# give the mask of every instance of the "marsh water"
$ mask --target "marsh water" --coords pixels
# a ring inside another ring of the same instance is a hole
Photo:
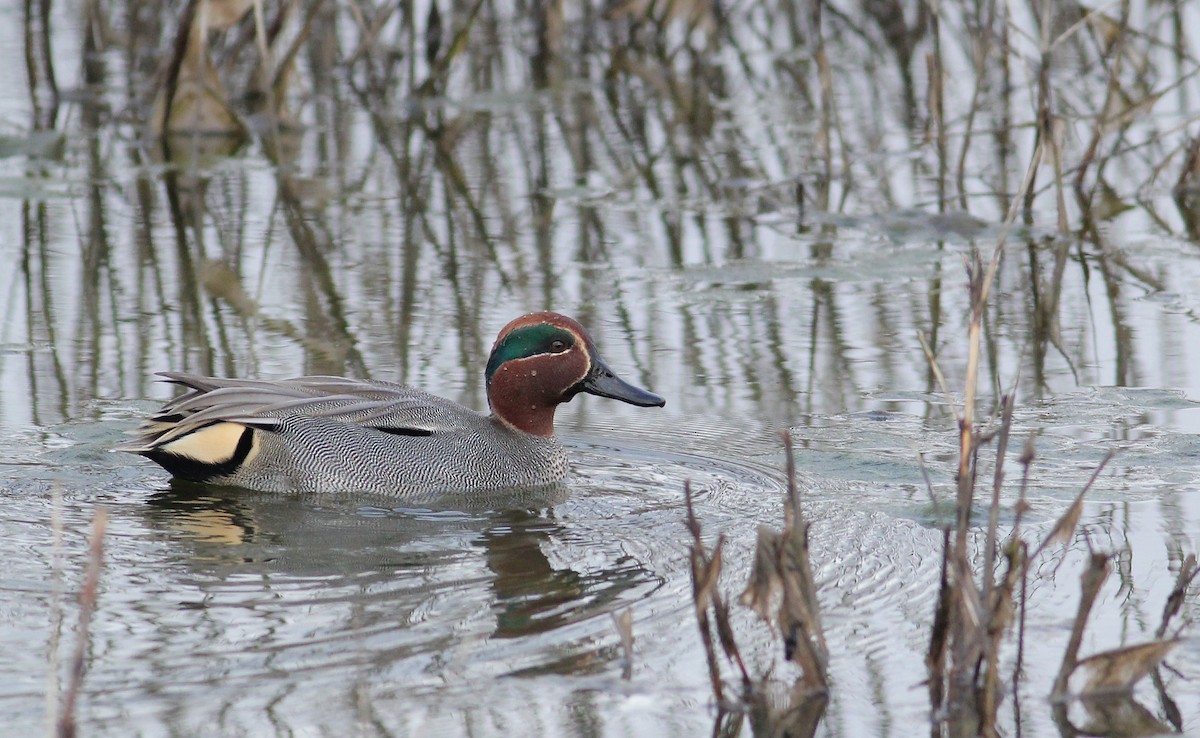
[[[1083,654],[1152,638],[1181,561],[1200,544],[1200,256],[1190,214],[1174,195],[1198,102],[1195,5],[1133,4],[1141,64],[1116,73],[1153,100],[1100,139],[1108,168],[1090,170],[1090,208],[1067,196],[1061,216],[1048,160],[1023,218],[1002,226],[1034,148],[1034,51],[977,70],[970,13],[948,2],[936,29],[910,12],[908,46],[862,3],[828,3],[818,25],[802,3],[695,3],[673,17],[615,13],[581,2],[547,18],[538,3],[296,3],[276,56],[293,49],[281,125],[249,110],[243,138],[176,135],[165,148],[148,120],[187,3],[44,3],[0,9],[0,512],[0,724],[9,735],[49,732],[69,686],[71,656],[82,639],[85,671],[76,711],[82,735],[705,735],[717,717],[692,606],[683,484],[690,479],[706,538],[725,537],[723,590],[737,594],[751,566],[757,527],[782,525],[784,432],[793,436],[830,654],[831,693],[818,736],[916,735],[932,724],[924,671],[958,451],[954,409],[963,385],[969,315],[966,262],[1008,237],[986,319],[980,413],[991,413],[1000,392],[1016,387],[1015,438],[1037,437],[1024,525],[1034,541],[1049,531],[1109,449],[1120,449],[1088,495],[1078,531],[1039,564],[1028,593],[1025,671],[1000,711],[1006,734],[1071,734],[1046,699],[1075,615],[1081,564],[1092,547],[1117,554],[1083,641]],[[584,395],[560,410],[558,426],[574,465],[566,486],[535,495],[447,501],[274,495],[173,483],[152,463],[108,450],[172,392],[152,375],[164,369],[249,377],[340,374],[405,382],[483,410],[482,373],[494,333],[514,315],[546,308],[579,317],[619,374],[668,398],[665,409],[642,409]],[[1102,32],[1085,21],[1057,49],[1053,74],[1068,161],[1080,162],[1111,78],[1094,62]],[[1200,731],[1195,595],[1184,604],[1182,639],[1156,685],[1137,688],[1143,729]],[[796,676],[775,635],[736,605],[733,622],[752,669],[784,684]],[[209,37],[214,68],[235,101],[255,41],[252,21]],[[87,633],[79,626],[90,526],[99,506],[108,513],[98,594]],[[1036,46],[1036,18],[1009,3],[1014,43]],[[628,665],[612,615],[631,610],[635,649]],[[936,52],[946,69],[935,118],[926,62]],[[951,393],[942,391],[920,344],[932,345]],[[1010,458],[1004,505],[1016,501],[1020,467]]]

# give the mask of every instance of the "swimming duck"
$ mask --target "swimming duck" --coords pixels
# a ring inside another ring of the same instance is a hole
[[[552,312],[537,312],[514,319],[499,332],[484,373],[491,415],[484,415],[452,401],[401,384],[325,376],[309,376],[277,381],[216,378],[176,372],[161,372],[166,381],[188,388],[132,432],[137,436],[116,449],[146,456],[178,478],[271,491],[323,492],[348,491],[409,495],[543,485],[561,481],[569,471],[565,451],[553,433],[556,407],[583,391],[644,407],[665,405],[664,398],[623,381],[604,363],[587,331],[574,319]]]

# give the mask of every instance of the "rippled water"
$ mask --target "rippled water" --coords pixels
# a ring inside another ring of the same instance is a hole
[[[570,431],[574,470],[568,489],[546,490],[465,512],[449,500],[422,509],[379,499],[293,497],[164,482],[157,469],[98,447],[115,429],[89,424],[56,428],[60,448],[32,455],[5,490],[4,542],[10,557],[4,578],[5,637],[12,647],[0,706],[15,724],[38,729],[49,672],[45,647],[59,606],[66,612],[59,658],[73,645],[74,606],[63,592],[78,580],[91,504],[102,501],[110,515],[102,593],[93,633],[82,719],[93,734],[127,734],[131,730],[233,735],[343,731],[351,723],[368,732],[579,735],[708,731],[713,715],[692,611],[680,482],[689,478],[697,489],[697,512],[710,534],[724,533],[731,589],[749,567],[755,527],[781,519],[780,453],[758,437],[760,452],[728,457],[717,434],[682,451],[667,451],[662,425],[650,422],[604,436]],[[915,444],[927,451],[934,478],[949,479],[951,461],[937,461],[936,447],[950,442],[910,415],[859,414],[819,419],[829,428],[795,432],[811,446],[800,453],[814,559],[832,658],[833,698],[827,718],[829,733],[878,734],[925,721],[923,663],[937,583],[941,537],[913,455],[899,450]],[[1122,552],[1121,587],[1105,590],[1084,653],[1153,629],[1172,578],[1167,563],[1194,544],[1200,509],[1175,480],[1130,486],[1137,460],[1102,480],[1084,516],[1092,543]],[[1035,735],[1051,728],[1043,693],[1052,679],[1070,621],[1085,544],[1079,539],[1038,573],[1031,591],[1024,728]],[[1044,534],[1094,456],[1094,449],[1061,447],[1052,452],[1032,498],[1029,525]],[[744,650],[761,670],[779,662],[779,643],[745,613],[737,613]],[[622,653],[609,613],[632,607],[636,642],[633,680],[621,681]],[[63,487],[65,566],[53,563],[52,487]],[[1200,648],[1189,638],[1171,661],[1185,675],[1200,666]],[[1185,684],[1168,676],[1184,716],[1200,709]],[[137,408],[122,404],[104,411],[119,429]],[[1167,451],[1176,464],[1193,456]]]
[[[757,527],[782,523],[782,430],[794,439],[831,659],[832,693],[818,736],[910,735],[930,728],[925,665],[957,452],[952,403],[930,373],[917,333],[933,345],[953,393],[963,387],[968,303],[964,262],[975,247],[988,254],[1030,151],[1027,78],[986,89],[967,163],[962,210],[940,207],[932,125],[909,117],[883,30],[855,23],[861,3],[834,4],[825,29],[838,86],[821,101],[811,37],[784,4],[736,3],[726,32],[701,41],[672,25],[652,44],[584,3],[569,9],[558,58],[543,58],[528,18],[488,2],[451,72],[428,92],[430,3],[391,18],[365,54],[350,59],[361,30],[348,7],[329,2],[295,69],[302,87],[288,100],[301,131],[284,143],[262,132],[233,151],[166,161],[141,129],[155,72],[175,36],[175,17],[140,4],[90,4],[85,19],[56,3],[47,39],[58,70],[62,106],[50,116],[44,84],[0,90],[0,725],[14,734],[42,731],[59,708],[75,643],[88,533],[97,505],[109,514],[99,598],[89,637],[78,717],[84,735],[691,735],[709,733],[716,715],[693,611],[682,486],[690,479],[707,541],[725,535],[723,589],[736,596],[750,568]],[[1117,554],[1082,645],[1084,654],[1151,637],[1181,559],[1200,545],[1200,249],[1164,175],[1180,166],[1197,78],[1162,42],[1141,61],[1181,84],[1129,127],[1105,179],[1105,201],[1059,232],[1053,188],[1039,187],[1030,220],[1012,231],[987,318],[981,412],[1018,379],[1013,447],[1037,435],[1024,524],[1029,541],[1043,538],[1111,447],[1120,450],[1089,494],[1078,534],[1042,558],[1030,585],[1024,679],[1000,710],[1007,734],[1051,735],[1058,731],[1047,697],[1071,625],[1088,546]],[[171,390],[151,380],[160,369],[265,377],[329,373],[403,381],[482,409],[481,373],[494,332],[517,313],[546,307],[581,317],[615,370],[668,398],[662,411],[582,396],[559,413],[574,468],[566,486],[512,497],[428,502],[277,495],[174,484],[153,464],[108,450]],[[1189,627],[1163,675],[1167,698],[1144,684],[1136,695],[1160,720],[1176,712],[1185,731],[1200,731],[1200,644]],[[1068,154],[1079,158],[1092,123],[1079,109],[1108,89],[1087,46],[1066,43],[1059,68]],[[735,606],[734,626],[752,669],[785,684],[795,676],[770,630]],[[29,62],[18,8],[0,9],[0,60],[14,70]],[[966,72],[945,79],[952,141],[958,145],[974,80]],[[631,680],[611,614],[630,608],[635,640]],[[1021,467],[1009,458],[1002,527],[1011,527]],[[969,70],[967,42],[943,45],[947,63]],[[967,27],[957,3],[944,3],[943,33]],[[471,3],[452,3],[443,30],[462,27]],[[837,132],[821,128],[825,104],[840,114]],[[1152,16],[1146,35],[1165,34],[1166,16]],[[1185,35],[1200,27],[1186,3]],[[1180,620],[1195,619],[1194,594]]]

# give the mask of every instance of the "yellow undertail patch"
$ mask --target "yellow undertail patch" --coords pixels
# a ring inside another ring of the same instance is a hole
[[[193,460],[201,464],[218,465],[227,463],[234,457],[243,434],[249,430],[243,424],[229,422],[219,422],[204,427],[160,447],[159,451]],[[243,465],[253,459],[259,451],[259,443],[256,432],[252,438],[250,451],[242,461]]]

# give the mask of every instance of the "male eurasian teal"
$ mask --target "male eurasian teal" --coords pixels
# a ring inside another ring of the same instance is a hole
[[[620,380],[601,359],[591,338],[578,322],[561,314],[542,312],[518,317],[501,330],[490,354],[484,378],[492,415],[483,415],[444,398],[396,383],[321,376],[274,381],[216,378],[170,372],[161,374],[168,381],[189,388],[141,425],[135,438],[117,449],[145,455],[179,478],[239,486],[265,491],[355,491],[403,495],[541,485],[562,480],[568,468],[565,451],[554,435],[555,407],[583,391],[640,406],[664,406],[664,398]]]

